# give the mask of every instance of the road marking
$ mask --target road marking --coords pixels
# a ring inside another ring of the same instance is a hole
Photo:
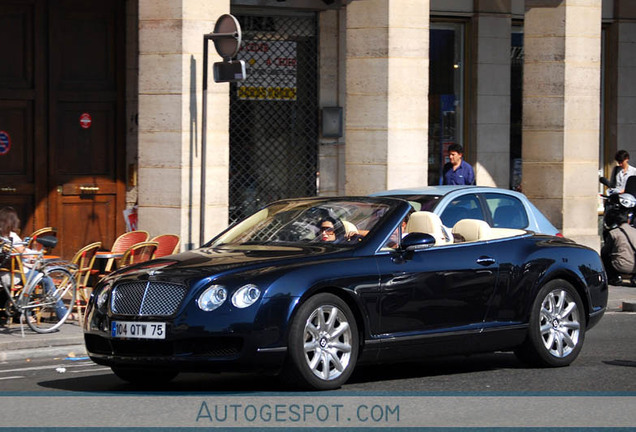
[[[15,379],[26,378],[23,376],[10,376],[8,377],[1,377],[0,380],[6,380]]]
[[[98,365],[88,362],[84,364],[60,364],[44,366],[39,366],[27,367],[12,369],[0,370],[0,373],[19,372],[23,371],[46,370],[50,369],[54,371],[58,367],[70,368],[87,367],[93,367]]]
[[[83,373],[90,372],[107,371],[111,372],[112,371],[110,367],[103,367],[101,368],[95,368],[88,370],[89,369],[83,370],[77,370],[69,371],[67,372],[74,373]]]

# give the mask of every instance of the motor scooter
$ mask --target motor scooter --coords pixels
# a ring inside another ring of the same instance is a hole
[[[636,211],[636,197],[630,193],[622,192],[624,193],[615,193],[607,195],[601,195],[604,201],[603,227],[602,234],[603,245],[607,244],[607,240],[610,232],[626,222],[634,227],[634,215]],[[630,274],[629,277],[633,286],[636,284],[636,274]],[[607,253],[611,253],[611,251],[605,251],[603,246],[601,252],[602,257]],[[617,280],[613,283],[617,284],[622,281],[622,277],[618,276]],[[602,177],[600,182],[609,187],[603,180],[607,180]],[[636,249],[629,253],[636,254]]]
[[[625,192],[621,193],[610,193],[607,195],[601,195],[603,202],[603,241],[609,231],[615,228],[625,220],[625,216],[629,220],[629,224],[633,226],[634,220],[633,216],[636,209],[636,175],[627,179],[625,187]],[[600,177],[599,182],[608,188],[612,187],[609,180],[604,177]]]

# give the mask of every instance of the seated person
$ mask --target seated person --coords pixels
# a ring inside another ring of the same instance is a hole
[[[458,233],[454,233],[453,236],[453,242],[456,243],[460,243],[465,242],[465,238],[460,234]]]
[[[636,248],[636,229],[628,223],[628,215],[620,215],[617,219],[619,226],[609,231],[601,252],[601,256],[609,281],[610,285],[616,285],[622,283],[621,273],[634,275],[636,272],[636,263],[635,258]]]
[[[344,238],[344,229],[341,223],[338,223],[334,218],[330,217],[326,217],[321,220],[319,226],[319,237],[321,241],[326,242],[341,242]]]
[[[20,229],[20,220],[16,210],[12,207],[7,207],[0,209],[0,236],[6,239],[12,244],[13,248],[17,253],[24,254],[22,259],[26,278],[28,278],[32,271],[33,258],[28,255],[34,252],[25,247],[23,242],[17,233]],[[42,283],[47,293],[55,292],[55,286],[53,280],[48,276],[42,277]],[[67,309],[61,299],[56,302],[56,313],[59,319],[66,315]],[[3,284],[7,286],[11,284],[11,275],[6,273],[1,275]]]
[[[406,229],[411,212],[404,219],[401,223],[399,228],[394,231],[387,242],[386,247],[394,249],[398,248],[400,243],[400,239],[405,237],[408,233]]]

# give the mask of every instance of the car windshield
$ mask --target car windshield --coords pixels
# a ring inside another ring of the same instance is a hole
[[[321,200],[309,199],[276,202],[242,221],[215,239],[210,246],[215,247],[223,245],[302,244],[312,243],[351,246],[363,241],[366,235],[373,230],[388,213],[391,208],[390,204],[370,200],[332,199]]]
[[[392,197],[399,198],[409,201],[415,212],[416,211],[431,211],[435,208],[442,196],[440,195],[391,195]]]

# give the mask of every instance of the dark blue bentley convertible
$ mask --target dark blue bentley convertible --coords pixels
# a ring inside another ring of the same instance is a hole
[[[580,353],[586,332],[602,318],[608,299],[607,279],[597,252],[562,238],[505,228],[492,228],[485,221],[465,219],[445,228],[437,215],[423,211],[413,212],[409,202],[395,198],[346,197],[294,199],[276,202],[221,233],[202,248],[121,269],[102,281],[93,292],[84,322],[85,340],[90,357],[99,364],[110,366],[117,376],[132,383],[167,381],[183,371],[258,371],[278,373],[295,385],[312,389],[334,389],[346,382],[357,364],[415,359],[422,356],[512,350],[525,362],[540,366],[566,366]]]

